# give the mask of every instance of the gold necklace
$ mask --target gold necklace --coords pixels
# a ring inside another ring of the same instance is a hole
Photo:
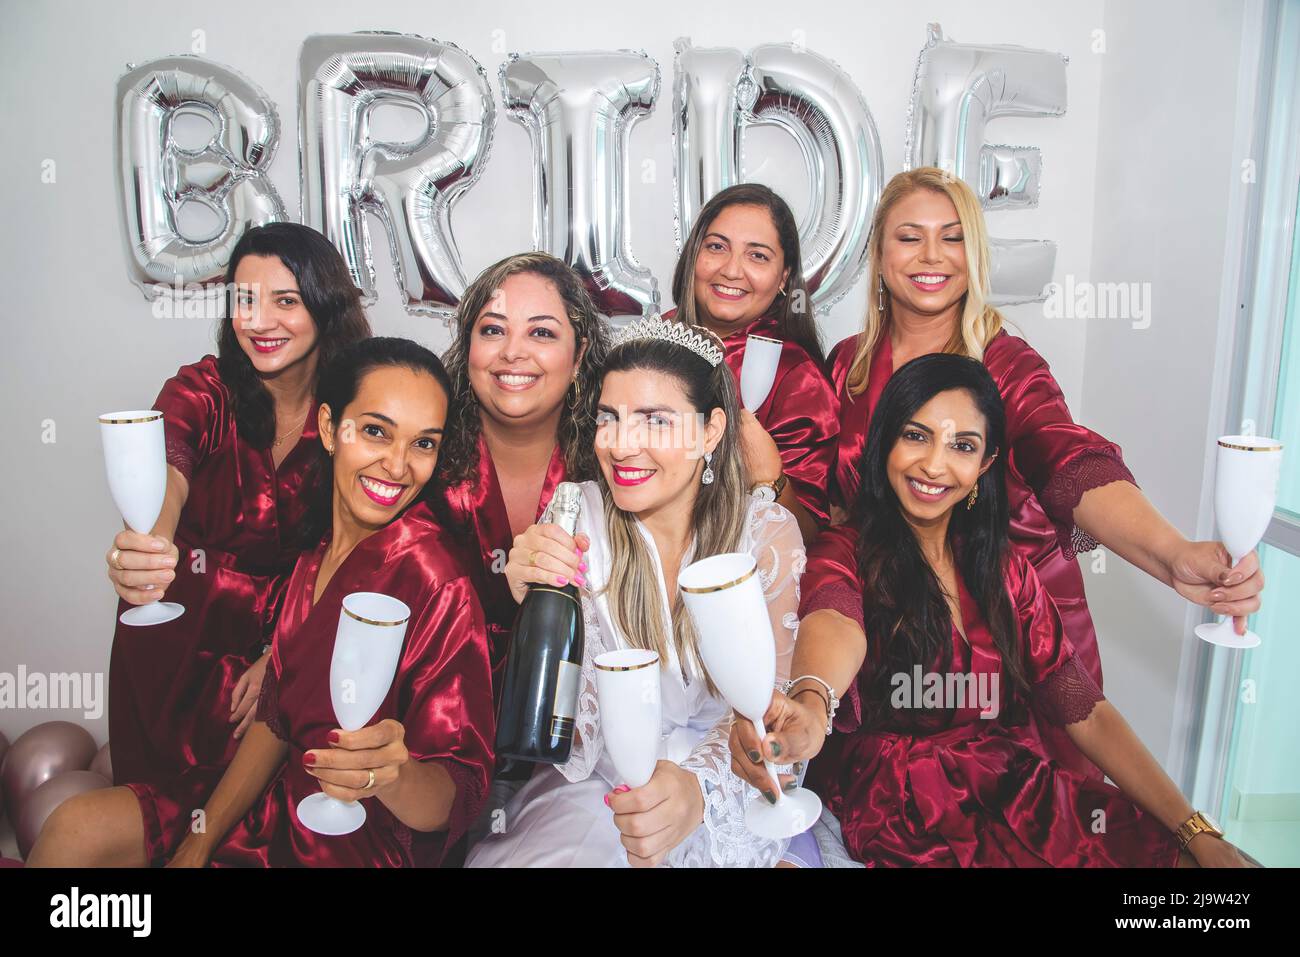
[[[277,447],[290,435],[294,432],[300,430],[305,424],[306,419],[310,411],[309,407],[308,410],[298,424],[274,440],[273,444],[273,448]]]

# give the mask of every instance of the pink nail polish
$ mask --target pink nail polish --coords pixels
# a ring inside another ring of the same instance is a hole
[[[578,575],[574,580],[577,585],[581,586],[585,585],[585,580],[582,575]]]
[[[624,783],[615,788],[615,793],[624,793],[628,792],[632,789]]]
[[[579,564],[579,571],[584,573],[588,571],[588,567],[587,563],[583,562]]]
[[[607,793],[603,799],[607,807],[612,807],[611,804],[609,795]]]
[[[568,579],[563,577],[556,577],[556,584],[560,586],[564,586],[568,584]]]

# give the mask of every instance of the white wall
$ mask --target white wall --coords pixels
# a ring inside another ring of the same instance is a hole
[[[1108,2],[1104,11],[1108,51],[1103,65],[1097,157],[1091,281],[1151,283],[1152,314],[1149,329],[1136,329],[1121,319],[1088,320],[1081,419],[1122,445],[1127,462],[1149,498],[1183,533],[1194,536],[1201,501],[1212,374],[1230,359],[1216,353],[1230,193],[1244,157],[1232,153],[1243,8],[1238,3],[1198,0],[1179,4],[1177,17],[1159,5]],[[1098,630],[1108,694],[1157,757],[1164,759],[1171,741],[1180,657],[1193,638],[1186,629],[1187,604],[1169,589],[1110,555],[1103,574],[1090,574],[1084,561],[1090,605]]]
[[[300,42],[309,33],[375,29],[399,30],[455,41],[479,59],[492,79],[506,53],[493,51],[494,30],[504,30],[504,51],[642,48],[659,61],[663,80],[659,103],[632,135],[634,157],[654,159],[661,174],[653,184],[632,183],[632,246],[666,288],[673,264],[670,116],[673,39],[686,34],[698,45],[748,46],[795,39],[840,64],[862,89],[880,131],[887,174],[900,170],[910,88],[927,21],[938,21],[956,41],[1019,44],[1068,54],[1069,109],[1059,120],[1001,120],[990,130],[994,141],[1037,145],[1044,152],[1044,197],[1038,210],[989,216],[995,236],[1054,239],[1059,245],[1057,275],[1161,278],[1158,320],[1144,337],[1072,321],[1044,319],[1038,307],[1016,307],[1010,318],[1049,359],[1076,413],[1124,445],[1141,480],[1181,526],[1194,511],[1199,473],[1178,470],[1181,438],[1202,431],[1206,409],[1196,404],[1195,374],[1153,360],[1171,345],[1179,358],[1209,362],[1197,343],[1211,332],[1200,285],[1218,277],[1212,175],[1218,175],[1212,132],[1228,120],[1214,104],[1229,103],[1232,72],[1217,63],[1237,26],[1229,4],[1129,3],[932,0],[924,4],[659,1],[652,9],[614,2],[600,15],[588,4],[492,2],[457,6],[396,2],[286,4],[231,0],[221,5],[177,2],[8,4],[0,44],[0,70],[10,91],[0,164],[6,195],[0,262],[8,312],[0,401],[15,426],[0,455],[14,489],[7,498],[5,548],[0,550],[0,671],[107,671],[114,601],[102,558],[119,523],[106,489],[94,416],[106,409],[150,404],[164,378],[213,348],[207,322],[155,319],[124,271],[113,174],[114,84],[127,63],[190,50],[192,30],[206,31],[206,56],[248,74],[277,102],[283,125],[282,145],[269,173],[292,214],[297,212],[296,63]],[[1168,596],[1132,581],[1113,564],[1104,582],[1091,582],[1111,691],[1161,754],[1177,655],[1151,637],[1141,602],[1170,609]],[[528,139],[522,128],[501,118],[486,173],[458,206],[453,222],[469,273],[530,243]],[[390,269],[380,263],[380,302],[369,311],[377,332],[410,336],[440,347],[444,330],[402,314]],[[856,330],[864,296],[861,285],[822,322],[828,345]],[[80,714],[0,711],[0,730],[10,738],[40,721]],[[1168,415],[1156,445],[1140,408],[1157,400]],[[790,150],[777,136],[765,136],[747,151],[756,168],[759,147]],[[1159,693],[1140,693],[1125,672],[1152,676]],[[770,181],[801,207],[798,183]],[[56,161],[57,182],[41,184],[41,163]],[[1107,53],[1093,53],[1095,28],[1108,33]],[[41,442],[44,421],[55,422],[57,442]],[[1181,217],[1166,232],[1155,229],[1173,210]],[[86,723],[104,741],[107,719]],[[1187,147],[1187,129],[1209,142]],[[1167,377],[1173,393],[1154,395]],[[1125,386],[1139,398],[1117,401]]]

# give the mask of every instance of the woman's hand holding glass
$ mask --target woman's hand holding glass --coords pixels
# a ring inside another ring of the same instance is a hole
[[[763,718],[763,723],[768,733],[760,742],[752,722],[741,719],[733,722],[729,740],[733,772],[774,801],[776,796],[771,794],[771,780],[763,761],[779,764],[796,764],[799,772],[801,764],[820,753],[826,738],[826,708],[821,698],[810,691],[806,695],[796,688],[796,698],[790,698],[774,690],[771,702]],[[793,786],[797,776],[781,774],[781,787],[788,789]]]
[[[109,578],[119,596],[131,605],[144,605],[161,600],[166,589],[176,577],[175,569],[179,555],[177,545],[161,537],[125,529],[115,536],[112,546],[106,554]]]
[[[650,781],[642,787],[632,788],[621,785],[605,797],[606,803],[614,813],[614,822],[621,834],[621,841],[627,852],[629,863],[632,867],[655,867],[703,822],[704,802],[698,777],[670,760],[659,760]]]
[[[378,796],[398,781],[402,767],[409,761],[410,755],[404,743],[404,726],[394,719],[386,719],[376,724],[353,731],[337,729],[330,733],[330,748],[310,750],[304,753],[303,760],[307,771],[321,781],[321,790],[331,797],[347,802]],[[374,775],[374,784],[368,787],[372,770]]]

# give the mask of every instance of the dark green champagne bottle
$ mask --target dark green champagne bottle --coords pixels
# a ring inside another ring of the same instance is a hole
[[[496,749],[497,758],[556,764],[566,763],[570,755],[583,660],[583,618],[577,586],[532,585],[520,606],[512,632],[497,724]],[[542,519],[543,523],[554,522],[571,535],[575,530],[581,502],[581,490],[577,484],[559,483]]]

